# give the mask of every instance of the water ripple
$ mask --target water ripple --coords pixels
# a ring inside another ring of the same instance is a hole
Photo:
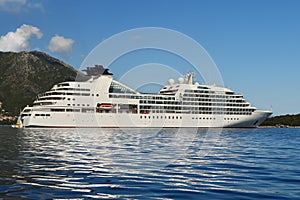
[[[22,130],[6,129],[0,129],[1,166],[0,177],[0,198],[9,199],[88,199],[230,199],[300,199],[299,185],[300,181],[300,158],[299,154],[300,146],[300,129],[225,129],[219,138],[205,140],[203,130],[199,130],[199,134],[189,139],[185,138],[186,144],[180,149],[181,142],[175,145],[176,129],[149,130],[141,129],[122,130],[114,129],[92,129],[82,130],[84,135],[73,129],[26,129]],[[209,152],[205,157],[199,151]]]

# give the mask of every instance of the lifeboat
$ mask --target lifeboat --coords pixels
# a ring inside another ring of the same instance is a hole
[[[113,107],[113,105],[111,104],[105,103],[101,103],[103,104],[99,104],[98,103],[97,108],[102,109],[112,109]]]

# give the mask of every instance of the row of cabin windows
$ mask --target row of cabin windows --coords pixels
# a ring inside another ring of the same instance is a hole
[[[77,109],[79,108],[68,109],[54,108],[49,110],[52,112],[93,112],[96,110],[93,108],[87,108]]]
[[[46,97],[47,96],[60,95],[75,96],[87,96],[85,97],[90,96],[94,96],[99,97],[99,94],[82,93],[73,93],[57,92],[47,92],[47,93],[40,95],[40,97],[41,99]],[[51,96],[50,98],[52,98]],[[57,96],[56,98],[58,98]]]
[[[65,100],[65,97],[40,97],[39,100]]]
[[[57,85],[57,87],[61,87],[70,86],[70,84],[68,83],[61,83]]]
[[[177,92],[178,90],[179,89],[174,89],[172,90],[160,91],[160,94],[169,94],[167,93],[172,94],[173,94]],[[170,89],[171,89],[171,88],[170,87]]]
[[[239,105],[244,105],[239,107],[245,107],[250,104],[248,103],[244,100],[233,100],[225,101],[214,99],[206,99],[192,100],[190,101],[186,99],[184,99],[185,101],[163,101],[145,100],[140,100],[140,103],[143,104],[166,104],[183,105],[207,105],[208,103],[218,105],[228,105],[228,103],[231,103],[230,106]],[[211,103],[212,102],[214,103]]]
[[[198,106],[196,105],[205,106],[217,106],[232,107],[247,107],[251,104],[247,103],[238,103],[234,104],[230,103],[232,104],[224,103],[207,103],[191,102],[183,102],[182,105],[193,105]]]
[[[208,120],[216,120],[216,118],[208,117],[198,117],[200,118],[196,117],[192,117],[192,119],[194,119],[199,120],[197,119],[202,120],[202,119],[205,120],[205,119]]]
[[[210,91],[204,90],[206,91],[202,90],[185,90],[186,93],[193,93],[191,94],[198,93],[215,93],[215,91]]]
[[[85,106],[89,107],[91,105],[89,104],[84,105],[86,104],[77,104],[77,106],[83,106],[83,107]],[[71,104],[67,104],[67,106],[71,106]],[[72,104],[72,106],[76,106],[76,104]]]
[[[234,98],[236,99],[230,98],[232,99],[219,98],[203,97],[185,97],[181,100],[186,101],[205,101],[220,102],[244,102],[245,100],[241,98]]]
[[[168,105],[191,105],[198,106],[196,105],[203,106],[216,106],[239,107],[247,107],[251,104],[247,103],[235,103],[237,104],[230,103],[232,104],[226,103],[212,103],[194,102],[188,102],[170,101],[150,101],[140,100],[140,104],[154,104],[157,105],[161,104]],[[152,105],[148,105],[150,106]]]
[[[61,83],[56,86],[58,87],[63,87],[70,86],[70,84],[68,83]],[[80,84],[78,84],[78,87],[80,87]]]
[[[180,116],[152,116],[152,119],[182,119],[182,117]],[[140,119],[144,119],[142,118],[146,119],[149,118],[147,119],[151,119],[151,116],[149,116],[143,115],[145,116],[140,116]]]
[[[147,96],[131,95],[125,95],[113,94],[109,94],[109,98],[120,98],[135,99],[144,99],[159,100],[175,100],[175,97],[161,96]]]
[[[94,94],[86,93],[73,93],[57,92],[46,92],[48,93],[44,93],[43,95],[40,95],[40,97],[50,96],[57,95],[63,95],[78,96],[94,96],[94,95]],[[95,94],[98,98],[99,94]]]
[[[35,116],[45,116],[49,117],[51,115],[49,114],[35,114]]]
[[[48,105],[52,105],[56,103],[54,102],[36,102],[38,103],[34,103],[33,106],[37,106]]]
[[[187,113],[182,111],[181,112],[177,112],[165,110],[141,110],[140,114],[141,113],[175,113],[192,114],[201,114],[218,115],[252,115],[252,112],[226,112],[210,111],[192,111]]]
[[[192,117],[192,119],[201,120],[216,120],[216,118],[208,117]],[[224,120],[239,120],[239,118],[224,118]]]
[[[206,114],[221,115],[252,115],[252,112],[220,112],[204,111],[194,111],[190,113],[193,114]]]
[[[59,88],[55,90],[60,90],[73,91],[90,91],[90,89],[80,88]]]
[[[239,118],[224,118],[224,120],[229,120],[227,121],[234,120],[239,120]]]
[[[46,93],[42,95],[40,95],[39,99],[46,100],[63,100],[66,98],[64,97],[48,97],[46,96],[60,95],[75,96],[94,96],[99,97],[99,94],[95,94],[83,93],[72,93],[56,92],[48,92],[50,93]],[[70,100],[70,98],[67,99]]]
[[[182,119],[182,117],[180,116],[152,116],[152,119]],[[193,121],[194,119],[199,120],[216,120],[216,118],[212,117],[192,117]],[[146,119],[149,118],[147,119],[151,119],[151,116],[140,116],[140,119],[144,119],[142,118]],[[239,118],[224,118],[224,120],[239,120]]]
[[[140,110],[148,109],[146,110],[184,110],[189,111],[200,110],[217,111],[226,111],[245,112],[251,112],[255,110],[256,109],[233,108],[215,107],[190,107],[172,106],[153,106],[141,105],[139,106]]]
[[[243,98],[243,96],[241,95],[214,95],[204,94],[206,95],[201,94],[187,93],[186,93],[182,96],[187,97],[199,97],[214,98],[223,98],[221,99],[225,98],[223,99],[236,98]]]
[[[183,102],[175,101],[158,101],[144,100],[140,100],[140,104],[168,104],[181,105],[182,103]]]

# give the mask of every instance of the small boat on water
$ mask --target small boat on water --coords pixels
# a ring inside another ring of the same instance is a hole
[[[18,122],[15,124],[10,126],[13,128],[23,128],[23,127],[22,123]]]

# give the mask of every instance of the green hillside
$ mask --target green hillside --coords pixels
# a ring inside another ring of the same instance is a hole
[[[68,80],[75,79],[77,75],[77,71],[67,64],[44,53],[36,51],[31,52],[22,52],[18,53],[8,52],[0,52],[0,102],[2,102],[2,108],[10,115],[17,115],[22,108],[28,104],[31,104],[38,94],[42,93],[50,89],[54,84]]]
[[[276,116],[268,119],[260,125],[263,126],[276,126],[280,125],[291,126],[300,126],[300,114],[296,114],[298,115],[292,115]]]

